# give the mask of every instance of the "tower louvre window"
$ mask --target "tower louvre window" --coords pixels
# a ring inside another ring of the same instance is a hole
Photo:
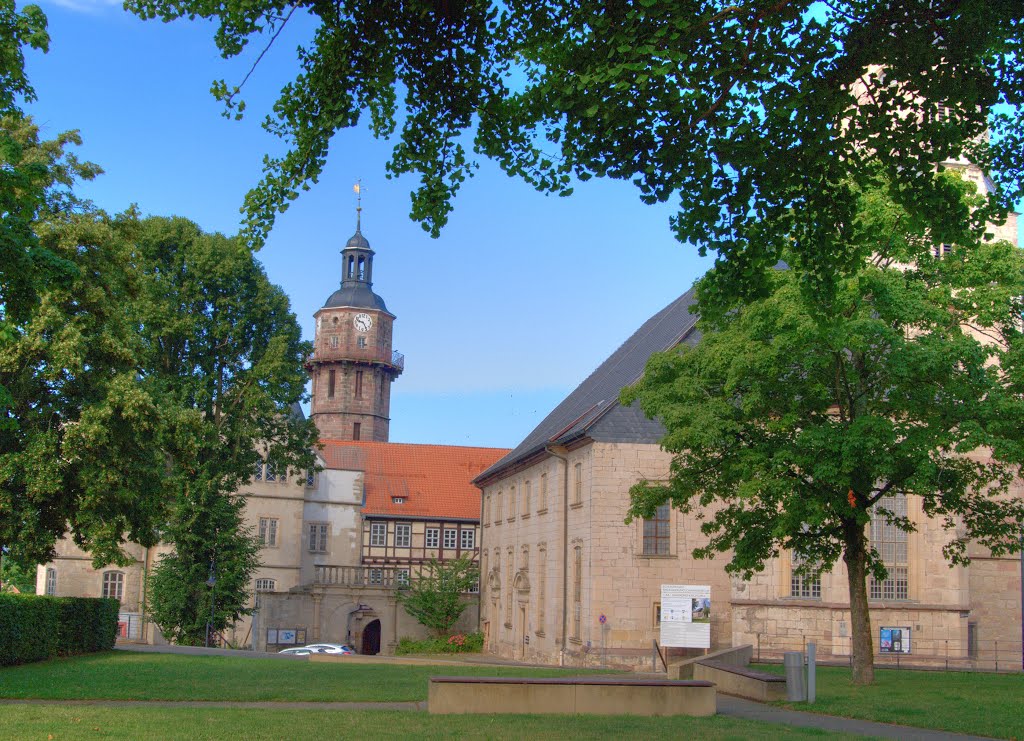
[[[363,379],[364,371],[356,371],[355,378],[355,389],[354,393],[356,398],[362,398],[363,384]]]
[[[333,399],[335,395],[336,377],[336,373],[333,369],[328,371],[328,392],[327,394],[328,398]]]
[[[353,441],[359,441],[361,437],[361,423],[355,422],[353,425]]]

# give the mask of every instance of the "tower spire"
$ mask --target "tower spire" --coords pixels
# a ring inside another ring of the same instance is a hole
[[[357,219],[357,227],[356,232],[361,234],[361,195],[363,188],[361,182],[361,178],[359,178],[352,188],[357,197],[357,205],[356,209]]]

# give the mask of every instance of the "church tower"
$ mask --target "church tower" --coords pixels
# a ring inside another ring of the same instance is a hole
[[[316,325],[313,355],[307,365],[312,381],[311,417],[318,429],[322,439],[343,440],[389,441],[390,384],[404,371],[404,356],[392,351],[392,327],[395,316],[389,312],[383,300],[372,291],[373,252],[360,227],[361,206],[357,211],[357,229],[342,251],[342,279],[340,288],[331,295],[315,315]]]

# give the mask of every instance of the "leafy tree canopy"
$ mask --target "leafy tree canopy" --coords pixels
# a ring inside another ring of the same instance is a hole
[[[310,17],[317,28],[311,43],[297,51],[301,72],[284,90],[264,126],[290,143],[287,155],[265,159],[265,177],[248,195],[245,207],[249,237],[261,244],[279,211],[320,176],[332,135],[367,118],[374,135],[388,137],[399,131],[388,173],[419,175],[410,213],[435,235],[448,219],[453,196],[475,167],[474,155],[489,157],[543,191],[569,194],[575,179],[605,176],[634,182],[645,202],[676,200],[680,208],[672,224],[679,239],[725,258],[706,283],[705,299],[758,293],[764,273],[790,244],[789,259],[812,287],[830,292],[836,269],[858,263],[840,229],[853,219],[857,191],[875,183],[893,183],[891,197],[910,214],[948,214],[947,225],[964,216],[954,189],[930,177],[935,162],[956,158],[969,149],[973,160],[992,171],[1001,189],[975,217],[979,227],[1023,195],[1024,125],[1018,114],[1024,91],[1024,8],[1018,0],[838,0],[660,1],[652,0],[530,0],[446,2],[415,0],[397,3],[254,0],[127,0],[126,7],[144,18],[200,17],[217,21],[216,41],[225,57],[240,55],[251,42],[269,46],[296,13]],[[213,91],[241,115],[240,87],[219,81]],[[977,142],[987,129],[993,134],[993,145]]]
[[[469,558],[464,556],[457,559],[444,561],[433,559],[397,594],[398,601],[413,618],[438,636],[445,636],[456,623],[468,605],[464,595],[477,584],[479,579],[479,567]]]
[[[843,274],[829,312],[802,290],[794,270],[771,270],[763,277],[770,290],[765,297],[729,313],[699,320],[699,344],[652,356],[642,380],[622,393],[624,403],[638,402],[647,414],[663,421],[667,431],[661,445],[673,455],[669,483],[644,483],[632,488],[631,516],[648,517],[664,501],[701,518],[708,543],[694,552],[699,558],[729,552],[727,570],[747,578],[785,548],[826,571],[842,557],[848,571],[852,610],[855,678],[868,681],[872,656],[865,583],[869,572],[884,578],[885,570],[864,529],[872,516],[883,517],[903,530],[914,531],[914,522],[883,503],[886,496],[913,495],[920,498],[922,515],[937,520],[949,535],[943,552],[954,563],[966,563],[972,540],[998,554],[1019,550],[1024,499],[1009,489],[1021,461],[1022,396],[1019,388],[1024,257],[1012,244],[969,241],[969,232],[947,252],[921,232],[906,229],[913,221],[883,193],[868,190],[857,198],[858,217],[847,230],[853,249],[872,256]]]

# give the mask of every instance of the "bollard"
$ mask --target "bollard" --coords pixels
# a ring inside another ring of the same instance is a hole
[[[816,694],[816,642],[809,642],[807,646],[807,703],[814,703]]]
[[[787,700],[794,702],[804,701],[806,698],[804,680],[804,657],[802,652],[796,651],[784,653],[784,662],[787,692]]]

